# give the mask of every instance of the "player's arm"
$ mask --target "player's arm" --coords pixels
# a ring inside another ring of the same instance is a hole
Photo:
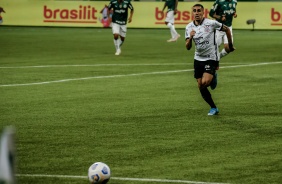
[[[229,52],[232,52],[236,49],[233,47],[232,38],[231,31],[230,30],[227,26],[223,25],[220,31],[224,31],[226,34],[228,40],[229,48]]]
[[[132,18],[134,13],[134,9],[133,8],[130,12],[129,18],[128,19],[128,23],[132,22]]]
[[[128,23],[132,22],[132,18],[134,13],[134,9],[132,5],[130,4],[129,3],[130,13],[128,20]]]
[[[216,1],[215,1],[209,13],[209,16],[221,22],[221,21],[225,21],[226,19],[225,15],[224,14],[222,15],[217,14],[217,12],[218,12],[220,8],[220,4]]]
[[[1,12],[6,13],[2,7],[0,7],[0,13],[3,13]]]
[[[235,12],[233,13],[233,17],[236,18],[237,18],[237,12],[236,7],[237,9],[237,2],[236,5]]]
[[[221,15],[217,15],[215,12],[212,17],[217,20],[219,21],[223,21],[221,22],[226,21],[226,17],[225,14]]]
[[[234,18],[237,18],[237,10],[236,12],[237,4],[237,0],[236,0],[235,7],[236,5],[235,10],[235,11],[233,15]]]
[[[177,13],[178,1],[179,0],[175,0],[175,5],[174,14],[176,14]]]
[[[216,12],[217,10],[219,5],[218,5],[217,1],[215,1],[211,9],[210,8],[209,16],[213,18],[218,19],[219,18],[217,14],[216,16]]]
[[[106,4],[103,9],[102,7],[102,10],[99,12],[102,14],[104,9],[108,7]]]
[[[110,17],[110,11],[112,8],[112,4],[111,3],[113,2],[110,2],[108,6],[107,5],[108,9],[107,15],[108,14],[107,16]]]
[[[164,11],[167,6],[166,2],[165,1],[162,11],[163,13]]]
[[[233,17],[236,18],[237,18],[237,14],[238,13],[234,12]]]
[[[195,34],[196,33],[195,30],[193,30],[190,32],[190,36],[186,39],[186,49],[189,50],[192,48],[192,41]]]

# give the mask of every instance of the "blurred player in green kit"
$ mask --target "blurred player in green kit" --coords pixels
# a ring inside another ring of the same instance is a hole
[[[132,20],[134,9],[131,3],[131,0],[111,0],[108,6],[109,12],[113,9],[112,22],[112,31],[114,38],[114,43],[116,50],[115,55],[117,55],[117,56],[121,54],[121,47],[125,40],[126,35],[127,31],[127,21],[129,24]],[[129,18],[128,15],[128,9],[130,9]]]
[[[232,40],[232,44],[234,43],[233,38],[232,25],[233,17],[235,18],[237,17],[236,8],[237,4],[237,0],[216,0],[213,5],[210,11],[209,15],[213,18],[217,20],[219,22],[227,26],[229,29],[231,33]],[[225,32],[216,30],[216,41],[218,45],[219,48],[222,43],[224,43],[224,47],[220,52],[219,60],[218,61],[217,62],[217,70],[219,69],[219,61],[220,59],[229,54],[230,50],[227,37]],[[216,88],[217,84],[217,72],[216,72],[214,76],[213,80],[211,83],[211,88],[212,90]]]
[[[167,7],[166,17],[165,19],[165,23],[170,30],[171,36],[171,38],[166,42],[173,42],[177,41],[180,36],[177,32],[174,25],[175,19],[175,17],[174,17],[177,12],[178,0],[165,0],[165,2],[164,6],[162,10],[163,13],[166,7]]]
[[[236,18],[237,16],[236,12],[237,0],[216,0],[213,5],[213,6],[210,11],[209,15],[213,18],[214,18],[219,22],[229,27],[230,31],[231,31],[232,41],[233,43],[232,25],[233,17]],[[216,37],[218,45],[219,47],[223,42],[224,44],[224,48],[220,53],[220,58],[221,58],[227,55],[230,51],[229,49],[227,37],[225,32],[221,31],[217,31],[216,33]]]

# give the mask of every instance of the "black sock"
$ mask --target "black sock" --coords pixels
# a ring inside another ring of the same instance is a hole
[[[202,96],[205,101],[209,104],[211,108],[216,108],[216,106],[214,102],[208,89],[207,88],[206,86],[205,88],[201,89],[200,90]]]

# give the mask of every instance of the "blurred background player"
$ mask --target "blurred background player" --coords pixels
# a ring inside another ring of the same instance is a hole
[[[170,30],[171,35],[171,39],[167,40],[167,42],[173,42],[177,41],[177,40],[180,36],[175,29],[174,23],[175,19],[174,16],[177,12],[178,0],[166,0],[162,11],[163,13],[165,9],[167,6],[167,11],[166,16],[165,23]]]
[[[0,7],[0,23],[4,22],[3,21],[1,14],[2,12],[5,13],[6,13],[2,7]]]
[[[218,22],[222,23],[227,26],[230,30],[232,39],[232,44],[233,42],[233,38],[232,25],[233,17],[236,18],[237,16],[236,12],[237,0],[216,0],[213,5],[210,11],[209,15],[213,18],[215,18]],[[220,59],[229,54],[230,50],[228,44],[228,42],[227,37],[225,32],[216,30],[216,40],[219,48],[222,43],[224,43],[224,47],[220,52]],[[216,72],[214,76],[214,78],[211,84],[211,88],[213,91],[217,85],[217,72]],[[217,63],[217,70],[219,69],[219,60]]]
[[[109,4],[108,6],[109,10],[113,9],[112,22],[112,30],[114,37],[114,43],[116,50],[115,56],[116,55],[120,55],[121,53],[121,47],[125,40],[127,29],[126,25],[127,23],[127,18],[129,24],[132,20],[134,9],[130,1],[131,0],[112,0]],[[130,12],[129,18],[128,15],[128,9],[132,10]]]
[[[104,28],[106,28],[111,27],[112,17],[112,9],[111,12],[106,4],[104,7],[100,12],[102,15],[102,19],[99,18],[100,22],[102,23]]]
[[[215,18],[218,22],[222,23],[227,26],[230,29],[232,38],[232,42],[233,42],[232,25],[233,17],[236,18],[237,16],[236,12],[237,0],[216,0],[213,5],[210,11],[209,15],[213,18]],[[227,55],[230,51],[228,46],[228,42],[227,37],[225,32],[221,31],[217,31],[216,33],[218,46],[219,46],[223,43],[224,43],[224,47],[220,53],[220,58],[221,58]]]

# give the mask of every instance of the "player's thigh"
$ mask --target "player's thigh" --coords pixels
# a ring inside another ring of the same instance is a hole
[[[203,66],[202,65],[203,74],[202,78],[202,82],[208,84],[210,83],[212,79],[214,74],[215,74],[216,66],[216,62],[213,60],[209,60],[207,61],[201,61]]]
[[[207,60],[209,61],[204,61],[204,70],[202,78],[202,83],[206,85],[209,85],[212,80],[213,77],[215,73],[216,67],[216,62],[213,60]]]
[[[220,31],[217,30],[216,33],[216,41],[218,45],[221,45],[224,39],[225,33],[226,32]]]
[[[120,35],[120,25],[115,23],[112,23],[112,32],[113,34],[117,34]]]
[[[228,44],[228,39],[226,33],[224,35],[224,44]],[[232,27],[233,26],[229,27],[231,35],[232,40],[232,44],[234,42],[233,39],[233,34]]]
[[[208,73],[212,75],[214,75],[216,67],[216,62],[213,60],[201,61],[197,61],[199,60],[194,59],[194,76],[196,79],[201,78],[202,78],[202,77],[204,73]]]
[[[202,84],[207,85],[209,85],[211,82],[213,78],[213,75],[209,73],[206,73],[206,71],[203,75],[202,80]]]
[[[120,25],[120,36],[125,37],[126,37],[127,30],[127,26],[125,25]]]
[[[204,71],[204,66],[202,61],[194,60],[194,78],[198,80],[200,78],[202,78]]]
[[[165,22],[168,22],[174,24],[174,11],[171,11],[167,12],[167,13],[166,17]]]
[[[213,60],[204,61],[200,61],[194,60],[194,79],[195,77],[198,83],[198,87],[200,88],[204,87],[209,86],[212,80],[215,73],[215,64]]]

